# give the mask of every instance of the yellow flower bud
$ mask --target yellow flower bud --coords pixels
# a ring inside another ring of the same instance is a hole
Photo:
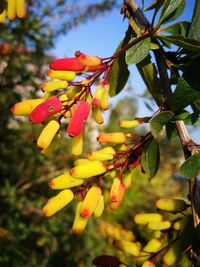
[[[76,166],[81,165],[86,163],[90,163],[91,161],[87,159],[78,159],[74,161],[74,166]]]
[[[52,153],[52,152],[55,148],[59,142],[60,140],[60,134],[56,134],[51,142],[48,147],[42,150],[41,149],[41,154],[46,155],[48,155]]]
[[[114,242],[114,246],[121,251],[134,256],[139,256],[140,254],[140,247],[137,243],[124,240],[117,240]]]
[[[94,209],[94,214],[96,217],[100,217],[102,215],[104,208],[104,197],[102,194],[99,199],[98,203],[95,210]]]
[[[7,0],[7,15],[10,20],[14,20],[16,16],[16,1],[14,0]]]
[[[171,225],[170,221],[166,221],[156,222],[149,221],[147,225],[149,229],[154,230],[163,230],[168,229],[172,226]]]
[[[2,13],[0,15],[0,23],[4,23],[6,19],[6,9],[4,9]]]
[[[72,140],[72,154],[76,156],[78,156],[82,154],[83,148],[83,133],[82,133],[78,135],[73,137]]]
[[[142,214],[136,214],[134,218],[134,221],[138,224],[144,225],[148,223],[149,222],[160,222],[162,221],[162,217],[161,214],[157,213],[144,213]]]
[[[124,143],[126,139],[126,137],[124,133],[120,132],[116,132],[112,133],[106,133],[99,135],[97,139],[99,141],[97,142],[104,143]]]
[[[25,0],[16,0],[16,11],[17,17],[22,19],[22,17],[23,19],[26,15]]]
[[[106,147],[109,149],[102,149],[95,151],[91,152],[88,156],[88,159],[91,160],[100,160],[104,161],[105,160],[109,160],[113,159],[113,155],[115,154],[115,150],[112,147]],[[112,151],[114,150],[114,152]]]
[[[115,178],[113,181],[111,188],[110,195],[110,201],[111,201],[110,205],[111,209],[115,209],[118,208],[122,201],[124,197],[126,188],[124,184],[119,180],[121,179]]]
[[[48,72],[48,76],[52,79],[58,79],[62,80],[71,81],[74,79],[76,74],[74,73],[76,72],[70,71],[50,70]]]
[[[154,238],[152,239],[147,243],[143,249],[144,252],[152,253],[156,253],[157,252],[161,249],[162,244],[161,244],[160,240]]]
[[[53,189],[63,189],[75,187],[80,185],[84,183],[84,181],[83,179],[79,179],[75,178],[70,175],[69,171],[67,171],[62,174],[54,178],[50,181],[49,186]]]
[[[104,110],[108,109],[109,103],[109,86],[108,84],[104,86],[104,89],[103,94],[101,100],[101,108]]]
[[[155,267],[155,264],[153,262],[149,261],[145,261],[142,265],[142,267]]]
[[[93,118],[98,124],[102,124],[104,121],[103,116],[102,116],[100,108],[98,106],[96,107],[92,107],[92,114]]]
[[[106,172],[106,166],[103,162],[99,161],[90,161],[90,162],[76,166],[70,170],[71,175],[76,178],[88,178],[99,175],[105,172]]]
[[[48,217],[51,216],[61,209],[73,200],[74,196],[73,192],[69,189],[64,189],[66,190],[63,190],[55,196],[49,199],[47,203],[43,208],[43,211],[44,215]]]
[[[86,195],[86,196],[83,201],[80,211],[80,213],[83,218],[87,218],[90,217],[95,210],[99,201],[100,197],[102,192],[100,187],[96,186],[94,186],[90,188]]]
[[[123,178],[122,176],[123,182],[126,188],[129,188],[132,182],[133,172],[133,170],[131,170],[127,169],[123,174]]]
[[[87,224],[88,220],[87,218],[83,218],[80,214],[80,212],[82,205],[83,202],[81,200],[77,205],[76,210],[75,217],[72,228],[72,233],[76,235],[80,235],[84,230]]]
[[[119,123],[120,126],[124,128],[133,128],[141,124],[140,123],[138,120],[120,120]]]
[[[66,93],[68,98],[71,99],[72,99],[78,94],[82,91],[82,87],[77,86],[73,86],[69,88]]]
[[[53,80],[45,82],[41,85],[40,89],[41,87],[42,91],[49,92],[50,92],[62,89],[66,89],[68,86],[68,82],[66,81],[62,81]]]
[[[188,206],[187,204],[184,200],[178,199],[170,199],[165,198],[157,200],[156,205],[157,208],[163,210],[171,212],[182,212],[186,210]]]
[[[54,137],[58,131],[60,127],[60,125],[57,121],[53,120],[51,120],[45,127],[41,133],[37,141],[37,145],[42,149],[46,149],[50,144]]]
[[[37,99],[30,99],[19,102],[13,105],[13,107],[11,109],[12,113],[17,116],[20,116],[29,115],[32,111],[36,107],[40,104],[44,102],[45,100],[44,98],[41,98]]]

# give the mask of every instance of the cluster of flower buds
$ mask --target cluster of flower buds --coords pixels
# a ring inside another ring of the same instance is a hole
[[[103,193],[104,182],[110,185],[110,209],[117,209],[122,202],[126,191],[131,185],[134,170],[140,162],[141,151],[144,144],[152,137],[149,135],[142,137],[136,136],[130,133],[116,132],[114,133],[108,133],[100,134],[97,139],[99,142],[108,145],[103,148],[89,153],[86,158],[78,159],[74,161],[74,166],[60,175],[52,179],[49,184],[50,188],[56,190],[61,190],[57,195],[49,199],[43,210],[44,216],[51,216],[61,209],[74,199],[78,201],[72,232],[77,235],[81,234],[85,228],[88,220],[92,215],[100,217],[104,209],[104,191]],[[111,143],[113,147],[109,146]]]
[[[47,154],[51,152],[53,148],[60,138],[59,132],[61,121],[65,120],[68,124],[66,131],[69,136],[72,137],[72,153],[79,156],[82,152],[84,130],[84,126],[90,115],[90,111],[92,111],[93,117],[96,122],[100,124],[103,123],[103,119],[101,111],[108,109],[109,89],[108,78],[108,74],[110,67],[109,65],[110,59],[102,59],[97,56],[90,56],[77,51],[74,58],[66,58],[53,60],[50,64],[50,69],[47,74],[48,80],[42,83],[40,87],[44,94],[41,98],[24,100],[24,101],[16,103],[12,108],[13,114],[19,116],[28,115],[29,119],[32,124],[42,124],[38,138],[37,143],[43,154]],[[96,89],[92,92],[93,86],[101,75],[103,75],[102,81],[98,84]]]
[[[2,12],[0,15],[0,23],[4,23],[6,19],[6,16],[9,20],[13,20],[17,17],[16,16],[21,19],[25,17],[26,15],[26,13],[25,0],[6,0],[8,1],[3,0],[1,5],[4,5],[4,9],[3,7]]]

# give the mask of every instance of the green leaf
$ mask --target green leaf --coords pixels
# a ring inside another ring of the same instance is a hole
[[[179,35],[186,36],[186,34],[189,28],[190,24],[190,23],[186,21],[181,21],[183,22],[178,22],[169,26],[165,28],[163,28],[162,27],[161,32],[168,32],[172,34],[173,35]]]
[[[148,11],[154,9],[159,9],[162,5],[164,1],[165,0],[154,0],[153,3],[148,6],[144,8],[144,11]]]
[[[200,93],[200,70],[199,65],[200,59],[200,55],[194,59],[190,64],[185,71],[184,70],[183,76],[187,82],[193,89],[199,91]]]
[[[174,123],[168,122],[166,125],[165,131],[166,129],[166,135],[168,139],[168,140],[172,141],[176,139],[177,138],[177,134],[176,125]]]
[[[144,81],[147,88],[155,100],[158,105],[159,105],[163,102],[162,89],[160,79],[158,79],[158,72],[154,63],[151,62],[151,58],[150,55],[137,64],[137,67]]]
[[[187,50],[196,52],[200,52],[200,42],[194,39],[190,39],[185,37],[181,35],[177,35],[167,36],[161,35],[156,37],[160,39],[160,40],[164,40],[174,44],[178,46],[186,49]]]
[[[200,97],[200,91],[194,90],[187,82],[183,77],[180,77],[178,81],[177,85],[172,97],[171,104],[171,109],[174,111],[179,110],[184,108],[196,100]]]
[[[151,118],[150,122],[150,126],[151,132],[154,137],[158,137],[162,135],[163,133],[163,129],[164,125],[165,125],[173,118],[174,114],[172,112],[168,111],[163,111]]]
[[[126,55],[125,59],[127,64],[136,64],[143,60],[149,53],[151,41],[151,38],[146,38],[133,46],[126,51]],[[132,38],[131,42],[133,40]]]
[[[125,61],[125,53],[122,53],[115,61],[110,72],[109,77],[110,92],[109,92],[111,97],[116,95],[121,92],[121,91],[124,87],[129,77],[130,71],[129,73],[128,67]],[[120,50],[120,48],[129,42],[131,37],[131,31],[129,30],[127,30],[125,38],[121,41],[116,51],[116,52]]]
[[[160,17],[159,22],[160,24],[169,16],[175,11],[180,4],[181,4],[182,0],[166,0],[164,3],[162,11]]]
[[[189,38],[192,38],[197,40],[200,41],[200,0],[196,0],[196,1],[193,14],[192,22],[189,34]]]
[[[185,0],[182,0],[178,6],[167,18],[162,21],[162,24],[167,23],[168,23],[175,20],[180,17],[183,12],[185,8]]]
[[[159,146],[157,140],[153,138],[146,144],[142,152],[141,157],[141,163],[144,169],[144,170],[148,176],[149,179],[153,178],[157,172],[159,165],[160,159]]]
[[[186,119],[189,115],[189,112],[184,110],[181,111],[177,114],[176,115],[174,118],[176,119],[174,120],[182,120]]]
[[[191,114],[186,118],[184,119],[184,123],[187,125],[200,126],[200,113],[198,112],[196,112]]]
[[[197,176],[200,169],[200,153],[199,153],[191,156],[187,159],[185,161],[181,166],[179,170],[179,173],[180,175],[190,179],[195,178]]]

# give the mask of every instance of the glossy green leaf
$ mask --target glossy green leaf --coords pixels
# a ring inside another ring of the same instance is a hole
[[[161,11],[159,22],[160,23],[162,22],[174,12],[180,4],[181,4],[182,0],[167,0],[165,1],[164,2],[162,12]]]
[[[198,112],[190,114],[187,118],[184,119],[184,123],[187,125],[200,126],[200,113]]]
[[[158,105],[159,105],[163,102],[162,89],[160,79],[158,79],[158,72],[154,63],[151,62],[151,58],[150,55],[143,60],[137,64],[137,67],[147,87],[147,88],[155,100]]]
[[[182,0],[178,6],[167,18],[162,21],[162,24],[167,23],[168,23],[175,20],[180,17],[183,12],[185,8],[185,0]]]
[[[150,122],[150,126],[151,132],[154,137],[158,137],[162,135],[163,133],[163,129],[164,125],[165,125],[173,118],[174,114],[172,112],[168,111],[163,111],[151,118]]]
[[[149,179],[153,178],[157,172],[159,166],[160,158],[159,147],[158,143],[156,139],[151,139],[145,146],[142,152],[141,159],[141,163],[144,169],[144,170],[148,176]]]
[[[195,39],[199,41],[200,41],[200,0],[196,0],[195,6],[194,9],[192,21],[190,31],[188,37],[189,35],[189,38]]]
[[[186,107],[190,104],[196,100],[200,97],[200,91],[194,90],[187,82],[182,76],[181,78],[179,78],[177,85],[172,97],[171,104],[171,108],[173,111],[180,110]]]
[[[126,51],[126,55],[125,59],[127,64],[136,64],[143,60],[149,53],[150,48],[151,40],[150,38],[146,38],[133,46]]]
[[[197,176],[200,169],[200,153],[199,153],[191,156],[187,159],[185,161],[181,166],[179,170],[179,173],[180,175],[190,179],[195,178]]]
[[[115,61],[110,72],[109,76],[109,80],[110,90],[109,92],[111,97],[116,95],[121,92],[121,91],[124,87],[125,86],[130,74],[128,67],[125,60],[125,55],[123,52]],[[131,37],[131,32],[132,31],[128,30],[125,37],[120,43],[116,51],[116,52],[120,50],[120,48],[129,42]]]
[[[187,38],[181,35],[175,35],[169,36],[159,35],[161,36],[157,36],[160,40],[164,40],[176,45],[190,51],[199,52],[200,52],[200,42],[199,42],[196,40]]]
[[[163,32],[168,32],[172,34],[173,35],[179,35],[186,36],[186,34],[189,28],[190,24],[190,23],[186,21],[181,21],[183,22],[178,22],[169,26],[160,30]]]
[[[192,61],[184,72],[183,75],[184,78],[187,82],[193,89],[199,91],[200,93],[200,67],[199,69],[200,56],[198,56]]]

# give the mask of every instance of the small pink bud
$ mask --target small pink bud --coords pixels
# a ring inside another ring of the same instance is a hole
[[[30,121],[36,124],[38,124],[46,120],[46,119],[59,112],[62,110],[62,104],[60,100],[56,96],[52,96],[44,102],[40,104],[30,113],[29,118]]]
[[[67,133],[71,136],[75,136],[79,135],[82,131],[84,126],[84,124],[88,117],[90,112],[90,106],[88,103],[84,101],[79,101],[75,108],[74,114],[73,114],[70,122],[67,129]]]

